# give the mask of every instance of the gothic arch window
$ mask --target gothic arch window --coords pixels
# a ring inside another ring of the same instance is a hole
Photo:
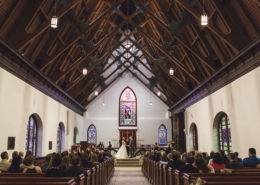
[[[63,151],[64,151],[65,147],[65,127],[63,123],[61,121],[58,126],[57,133],[57,152],[60,153]]]
[[[134,92],[130,87],[126,87],[122,92],[120,95],[119,104],[119,126],[137,126],[137,100],[136,96]]]
[[[158,130],[158,141],[159,145],[166,145],[167,143],[167,127],[166,129],[165,125],[162,124],[162,126],[161,124]]]
[[[192,143],[191,149],[195,151],[198,151],[198,134],[197,127],[195,123],[192,123],[190,127],[190,135],[191,145]]]
[[[36,114],[32,114],[29,118],[27,125],[26,140],[26,144],[25,149],[26,153],[27,151],[31,151],[34,157],[42,155],[41,154],[42,135],[42,125],[40,117]]]
[[[97,135],[96,128],[93,124],[88,127],[87,135],[87,139],[88,143],[96,144],[97,142]]]
[[[77,145],[75,144],[79,143],[79,134],[78,127],[74,127],[74,131],[73,140],[73,145]]]
[[[227,154],[232,152],[231,132],[231,127],[229,119],[227,115],[228,114],[223,113],[218,120],[217,126],[218,144],[218,149],[221,150],[222,150]]]

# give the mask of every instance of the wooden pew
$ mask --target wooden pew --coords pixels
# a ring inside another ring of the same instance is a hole
[[[78,183],[76,179],[77,178],[65,177],[13,177],[7,177],[1,176],[0,179],[0,184],[6,184],[8,181],[8,184],[27,184],[25,183],[30,184],[64,184],[77,185]]]

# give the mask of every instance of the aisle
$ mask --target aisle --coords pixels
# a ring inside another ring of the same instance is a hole
[[[141,171],[141,167],[116,167],[115,170],[115,172],[113,176],[110,181],[109,185],[150,185],[150,184],[146,178],[144,177],[142,172]]]

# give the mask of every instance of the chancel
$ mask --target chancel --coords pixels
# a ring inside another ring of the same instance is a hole
[[[27,184],[132,185],[175,185],[198,184],[241,185],[260,184],[260,147],[259,143],[260,119],[260,4],[259,0],[40,0],[0,0],[0,151],[1,155],[0,168],[0,184]]]

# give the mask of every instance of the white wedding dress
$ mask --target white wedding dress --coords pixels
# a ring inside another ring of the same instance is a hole
[[[117,159],[127,159],[128,157],[128,156],[125,143],[126,142],[122,141],[122,144],[115,156]]]

